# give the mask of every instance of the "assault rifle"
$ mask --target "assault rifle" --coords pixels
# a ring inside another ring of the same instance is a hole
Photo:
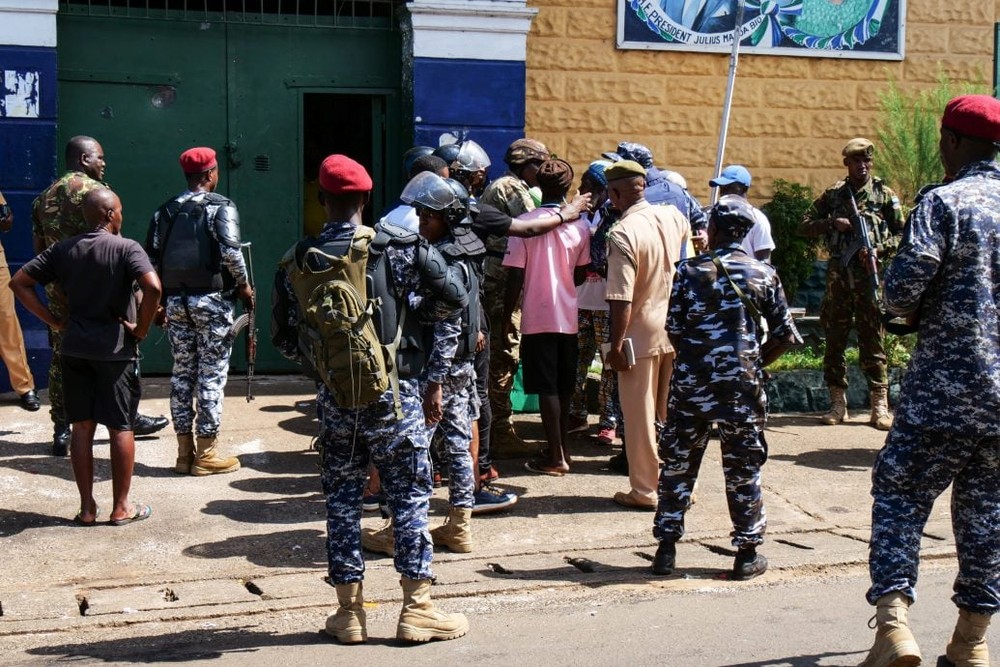
[[[867,274],[874,303],[879,304],[880,300],[879,292],[880,284],[878,273],[878,263],[876,251],[871,241],[868,223],[859,212],[853,193],[847,188],[847,198],[850,203],[850,220],[852,224],[854,239],[841,255],[841,263],[846,268],[852,259],[858,252],[863,250],[865,255],[864,266]],[[853,285],[853,275],[848,271],[849,282]]]
[[[247,403],[254,400],[252,388],[257,347],[257,330],[255,322],[255,303],[256,293],[250,306],[244,306],[245,310],[234,322],[226,336],[230,345],[244,328],[247,332],[246,351],[246,365],[247,387],[246,397]],[[241,248],[246,250],[246,261],[248,276],[248,282],[250,287],[253,291],[255,284],[253,276],[251,242],[241,243]]]

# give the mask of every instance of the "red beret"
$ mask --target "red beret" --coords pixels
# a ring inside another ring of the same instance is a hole
[[[212,148],[204,147],[194,147],[182,153],[179,160],[181,166],[185,174],[198,174],[206,172],[218,166],[216,157],[216,153]]]
[[[341,154],[333,154],[324,159],[319,170],[319,185],[325,191],[334,195],[351,192],[367,192],[373,189],[373,181],[365,168],[359,163],[351,158]]]
[[[988,95],[979,94],[954,97],[946,106],[942,120],[942,126],[964,136],[994,142],[1000,142],[1000,100]]]

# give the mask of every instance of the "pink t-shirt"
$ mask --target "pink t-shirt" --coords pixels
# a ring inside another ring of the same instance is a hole
[[[509,237],[503,266],[525,269],[521,323],[521,334],[549,333],[578,334],[577,299],[573,276],[575,267],[590,264],[590,233],[585,221],[579,219],[573,222],[567,222],[544,234],[529,238]],[[521,217],[551,215],[543,207]]]

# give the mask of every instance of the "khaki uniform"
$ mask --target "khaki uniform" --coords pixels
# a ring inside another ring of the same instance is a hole
[[[9,289],[10,273],[2,244],[0,244],[0,357],[7,369],[12,389],[19,394],[23,394],[35,388],[34,381],[29,368],[22,332],[16,315],[13,292]],[[7,203],[4,197],[0,192],[0,205]]]
[[[669,384],[673,367],[674,351],[665,328],[676,262],[681,260],[681,249],[691,233],[690,223],[677,208],[671,205],[653,205],[644,200],[629,207],[608,234],[607,301],[628,301],[631,305],[631,317],[625,329],[625,337],[632,340],[636,362],[629,370],[618,372],[619,391],[625,425],[625,448],[627,455],[632,499],[650,505],[656,502],[659,471],[655,424],[666,419]]]

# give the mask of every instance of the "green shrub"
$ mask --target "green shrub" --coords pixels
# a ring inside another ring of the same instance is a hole
[[[813,370],[822,370],[825,350],[825,342],[814,346],[809,345],[793,348],[785,353],[768,367],[768,371],[778,371],[802,369]],[[909,363],[916,340],[915,334],[900,337],[887,333],[885,339],[885,348],[888,368],[906,368]],[[847,366],[859,364],[859,352],[857,347],[849,347],[844,351]]]
[[[897,194],[906,212],[913,204],[915,195],[924,185],[941,181],[944,175],[938,148],[941,115],[948,101],[956,95],[974,93],[989,93],[987,88],[983,83],[969,82],[954,86],[945,74],[939,74],[937,86],[921,91],[905,92],[891,79],[879,98],[880,108],[875,125],[876,137],[880,146],[875,157],[875,170]]]
[[[771,261],[778,271],[789,303],[793,302],[798,287],[812,273],[815,256],[815,248],[816,240],[799,236],[798,231],[805,213],[815,198],[811,187],[777,178],[773,184],[774,191],[773,198],[761,208],[769,219],[776,247],[773,251]]]

